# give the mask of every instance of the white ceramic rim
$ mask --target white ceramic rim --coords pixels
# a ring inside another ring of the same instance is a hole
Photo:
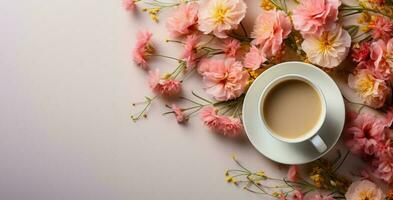
[[[319,86],[306,77],[299,74],[292,73],[290,74],[286,74],[278,77],[273,80],[265,87],[260,96],[259,100],[258,105],[260,105],[259,114],[260,121],[262,122],[267,129],[269,134],[276,139],[282,141],[290,143],[297,143],[302,142],[308,140],[317,134],[324,122],[326,118],[326,100]],[[269,126],[262,116],[263,116],[262,110],[264,109],[264,104],[263,102],[268,94],[274,87],[283,82],[290,80],[299,80],[305,82],[311,86],[317,93],[320,99],[321,103],[321,112],[317,122],[311,130],[310,130],[301,137],[293,139],[283,137],[275,133]]]

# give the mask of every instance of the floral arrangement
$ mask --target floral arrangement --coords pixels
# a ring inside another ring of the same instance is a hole
[[[132,54],[132,58],[136,65],[147,72],[148,83],[154,95],[141,102],[132,104],[142,110],[130,116],[134,122],[147,117],[147,112],[152,103],[162,98],[175,103],[165,105],[169,110],[164,115],[173,115],[178,123],[186,123],[190,117],[199,114],[203,124],[218,134],[235,138],[242,135],[244,131],[241,119],[241,113],[244,96],[250,84],[268,68],[287,59],[289,54],[296,55],[295,59],[314,64],[330,74],[343,74],[346,79],[346,85],[358,101],[354,101],[343,93],[348,107],[347,120],[344,130],[343,139],[351,154],[363,159],[367,165],[359,174],[360,180],[353,182],[337,174],[337,163],[340,167],[343,162],[335,161],[319,160],[314,163],[308,181],[297,173],[297,166],[291,166],[287,178],[277,179],[267,176],[263,171],[251,172],[234,159],[242,169],[228,170],[226,174],[228,181],[237,185],[244,184],[243,188],[251,192],[264,194],[280,199],[345,199],[356,200],[393,199],[393,190],[383,192],[376,182],[393,183],[393,155],[391,127],[393,120],[393,106],[391,108],[393,71],[393,2],[389,0],[359,0],[355,5],[339,0],[261,0],[259,14],[255,19],[252,31],[248,31],[243,23],[248,8],[245,0],[184,0],[168,2],[157,0],[124,0],[124,8],[131,12],[146,12],[154,22],[159,23],[159,14],[164,10],[171,9],[171,14],[164,22],[170,36],[165,42],[177,43],[184,52],[176,58],[157,52],[152,33],[148,31],[139,31]],[[193,74],[201,77],[206,94],[202,95],[191,91],[191,98],[184,95],[183,83]],[[176,64],[171,72],[161,73],[159,68],[152,68],[148,61],[159,58],[173,60]],[[280,185],[272,186],[265,185],[267,181],[279,182]],[[356,25],[346,23],[347,19],[357,20]],[[179,106],[179,99],[186,106]],[[293,9],[288,8],[289,3],[293,5]],[[323,192],[330,192],[326,196]]]

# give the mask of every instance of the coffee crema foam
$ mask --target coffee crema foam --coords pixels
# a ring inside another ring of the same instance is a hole
[[[273,132],[275,134],[284,138],[293,139],[301,137],[314,128],[321,116],[322,108],[321,99],[316,90],[309,84],[301,80],[286,80],[274,86],[267,94],[263,103],[263,116],[268,126]]]

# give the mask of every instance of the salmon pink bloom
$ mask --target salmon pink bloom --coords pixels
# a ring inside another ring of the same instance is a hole
[[[196,61],[197,55],[197,47],[199,43],[200,36],[196,35],[188,35],[185,41],[184,49],[185,47],[182,57],[186,60],[187,66],[187,68],[190,69],[194,67]]]
[[[166,27],[170,33],[172,37],[177,37],[189,34],[193,31],[197,23],[198,8],[198,4],[194,2],[190,2],[192,3],[182,4],[177,7],[174,11],[169,17],[166,23]]]
[[[201,65],[204,69],[203,74],[202,72],[203,80],[207,93],[213,96],[215,100],[221,101],[225,101],[239,97],[243,93],[246,88],[249,76],[249,74],[243,68],[242,64],[238,61],[233,58],[226,58],[224,59],[215,60],[211,59],[202,61]]]
[[[253,30],[251,34],[251,38],[253,38],[252,45],[260,45],[262,52],[269,56],[274,56],[281,48],[284,39],[287,38],[290,33],[292,28],[291,23],[289,18],[283,11],[271,10],[269,11],[263,10],[261,14],[257,18]]]
[[[362,199],[373,200],[383,200],[384,198],[383,192],[377,185],[372,182],[368,180],[359,180],[361,181],[356,181],[351,184],[347,191],[345,195],[346,200],[358,200]]]
[[[228,39],[224,40],[224,50],[223,48],[224,54],[228,57],[235,57],[239,48],[240,48],[240,42],[238,40],[234,39]]]
[[[290,166],[288,171],[287,178],[290,181],[294,181],[292,182],[296,181],[298,172],[298,167],[295,165],[291,165],[293,166]]]
[[[198,22],[199,26],[198,29],[205,34],[213,33],[216,36],[220,38],[227,38],[226,32],[233,29],[237,28],[239,24],[245,16],[247,6],[243,0],[204,0],[200,2],[200,7],[198,15]]]
[[[130,11],[134,10],[136,6],[135,1],[136,0],[123,0],[123,5],[125,9]]]
[[[243,130],[243,126],[240,120],[240,119],[217,114],[217,110],[213,107],[209,106],[203,109],[200,114],[202,120],[206,126],[210,128],[214,131],[218,133],[226,136],[233,137],[239,136],[242,132]]]
[[[369,26],[372,30],[372,37],[375,39],[382,39],[386,41],[387,40],[393,37],[393,21],[386,17],[382,16],[376,16],[376,18],[374,21],[370,22]]]
[[[260,51],[257,47],[253,46],[252,46],[249,51],[250,52],[246,53],[244,60],[244,67],[247,68],[254,70],[260,68],[261,64],[265,62],[267,60],[263,52]]]
[[[175,115],[176,119],[178,123],[182,123],[186,121],[187,119],[184,112],[183,111],[180,107],[175,104],[172,104],[172,107],[171,107]]]
[[[388,183],[392,183],[393,181],[393,149],[390,144],[390,140],[389,140],[383,145],[382,145],[380,150],[379,150],[377,155],[372,164],[374,168],[373,175],[378,178]]]
[[[149,85],[152,90],[156,93],[165,96],[174,96],[180,93],[181,89],[181,82],[176,80],[168,79],[161,79],[160,76],[159,71],[160,70],[157,69],[149,71]]]
[[[331,29],[335,24],[335,22],[338,18],[338,8],[341,4],[341,0],[302,0],[298,6],[293,10],[293,18],[292,16],[294,27],[295,29],[300,31],[304,35],[308,34],[315,35],[321,35],[325,31]]]
[[[144,31],[142,32],[138,32],[137,35],[137,41],[135,46],[133,50],[133,59],[135,63],[141,67],[146,70],[148,69],[147,58],[154,53],[154,49],[150,42],[152,35],[152,33],[148,31]]]
[[[383,106],[387,97],[391,92],[385,81],[374,77],[371,71],[367,69],[362,69],[357,71],[355,75],[350,74],[348,78],[348,84],[350,88],[354,89],[359,96],[362,100],[364,104],[374,108],[379,108]]]
[[[382,40],[378,40],[374,42],[371,44],[371,48],[370,57],[373,62],[374,60],[374,65],[369,67],[371,68],[370,69],[376,77],[380,79],[387,80],[391,78],[393,69],[393,38],[386,43]]]
[[[392,123],[390,115],[387,117],[378,117],[373,114],[367,112],[358,114],[351,113],[349,116],[349,122],[345,127],[344,131],[348,137],[346,144],[351,151],[356,154],[367,155],[373,155],[378,152],[378,148],[385,143],[387,138],[387,134]]]
[[[324,31],[321,35],[305,35],[304,40],[301,46],[306,53],[308,58],[311,62],[311,63],[319,65],[323,67],[329,68],[333,68],[338,66],[346,57],[349,51],[351,43],[351,38],[347,31],[338,26],[337,27],[328,31]]]

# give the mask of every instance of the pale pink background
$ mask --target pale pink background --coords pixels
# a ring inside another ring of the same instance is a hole
[[[203,127],[198,118],[193,118],[187,126],[179,126],[171,116],[160,116],[166,110],[161,102],[156,102],[148,115],[149,119],[133,123],[128,116],[135,111],[130,104],[143,99],[143,95],[151,95],[146,82],[146,73],[135,66],[131,61],[131,49],[135,41],[135,32],[145,28],[152,30],[159,51],[169,55],[179,56],[179,45],[163,43],[167,36],[163,24],[153,24],[143,12],[131,14],[123,10],[120,1],[68,0],[30,0],[10,1],[0,0],[1,25],[0,76],[0,200],[25,200],[64,199],[77,200],[168,199],[173,200],[230,199],[267,199],[233,187],[224,181],[224,169],[235,166],[231,159],[231,154],[236,153],[238,158],[253,169],[263,168],[270,175],[280,177],[286,173],[286,168],[279,169],[278,165],[265,158],[254,149],[247,139],[237,141],[216,136]],[[176,62],[156,60],[152,65],[163,70],[173,68]],[[184,84],[202,93],[200,80],[196,76]],[[248,19],[253,19],[258,11],[258,1],[250,1]]]

